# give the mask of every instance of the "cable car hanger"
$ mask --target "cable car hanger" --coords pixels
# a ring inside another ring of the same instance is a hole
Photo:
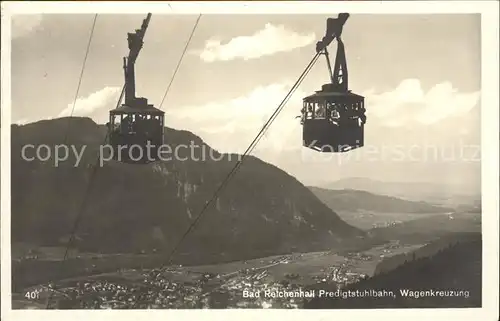
[[[364,97],[351,92],[348,86],[348,71],[344,44],[341,38],[344,25],[349,17],[349,13],[340,13],[337,18],[328,18],[326,33],[322,40],[316,44],[316,54],[325,56],[329,73],[330,83],[324,84],[321,90],[303,99],[303,107],[301,111],[301,123],[303,127],[303,145],[314,150],[324,152],[344,152],[362,147],[364,143],[364,125],[366,121],[364,102]],[[333,72],[327,48],[333,40],[337,40],[337,50]]]
[[[327,18],[327,27],[326,34],[321,41],[318,41],[316,45],[316,51],[325,56],[331,82],[335,86],[338,91],[348,91],[348,73],[344,45],[341,39],[341,35],[343,30],[343,27],[350,15],[346,13],[340,13],[337,19],[331,18]],[[332,69],[328,51],[327,48],[331,43],[331,42],[336,39],[338,44],[337,55],[335,61],[335,67],[333,72]]]
[[[135,64],[144,43],[144,37],[148,27],[152,14],[148,13],[147,17],[143,21],[140,29],[136,29],[134,33],[127,33],[128,48],[129,50],[128,56],[123,58],[123,65],[125,84],[119,99],[120,102],[124,97],[124,103],[113,110],[109,111],[109,117],[108,130],[110,131],[108,143],[113,147],[113,159],[127,163],[146,163],[156,160],[150,156],[158,155],[158,150],[163,144],[164,112],[148,103],[147,98],[135,96]],[[151,153],[144,153],[144,149],[149,148],[146,146],[151,146]],[[140,147],[139,149],[134,149],[134,145]]]
[[[122,162],[132,164],[145,164],[159,160],[159,150],[164,142],[164,113],[161,109],[189,45],[200,20],[201,13],[198,17],[169,83],[162,98],[159,109],[149,104],[147,98],[135,96],[135,63],[144,43],[144,36],[149,25],[152,14],[148,13],[142,24],[140,29],[136,29],[134,33],[129,33],[127,38],[129,51],[128,56],[123,58],[123,64],[125,83],[115,109],[110,111],[109,115],[108,129],[109,133],[107,141],[113,150],[113,159]],[[120,104],[124,96],[126,102]]]

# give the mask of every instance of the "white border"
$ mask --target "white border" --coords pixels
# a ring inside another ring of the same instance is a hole
[[[2,2],[1,91],[2,120],[1,133],[1,308],[1,319],[6,321],[17,320],[108,320],[116,318],[123,321],[148,319],[161,320],[172,317],[175,321],[186,320],[257,320],[265,318],[295,320],[373,319],[379,317],[383,320],[498,320],[498,244],[499,146],[499,100],[498,95],[499,81],[498,77],[499,63],[498,43],[499,1],[422,1],[318,2],[312,1],[290,2],[167,2]],[[482,36],[481,40],[482,60],[482,148],[483,264],[483,308],[471,309],[401,309],[379,310],[195,310],[131,310],[83,311],[79,310],[61,311],[27,310],[11,310],[10,277],[10,162],[11,89],[10,76],[10,23],[12,14],[47,13],[144,13],[148,12],[170,14],[226,13],[235,14],[261,13],[298,14],[335,12],[396,14],[439,13],[482,13]]]

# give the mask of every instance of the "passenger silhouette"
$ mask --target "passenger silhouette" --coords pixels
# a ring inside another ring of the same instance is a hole
[[[131,116],[127,116],[123,118],[120,124],[121,132],[127,134],[125,133],[129,133],[131,126],[133,122]]]

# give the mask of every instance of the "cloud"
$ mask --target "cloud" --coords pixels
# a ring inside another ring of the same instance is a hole
[[[30,120],[26,118],[22,118],[12,122],[12,124],[20,125],[21,126],[27,124],[31,122]]]
[[[290,30],[286,29],[283,25],[277,26],[267,23],[263,29],[256,32],[250,36],[240,36],[233,38],[225,44],[222,44],[220,40],[214,39],[206,41],[204,50],[199,51],[195,51],[203,61],[209,62],[220,61],[227,61],[240,58],[246,60],[259,58],[263,56],[271,55],[280,52],[288,52],[294,49],[304,47],[314,42],[316,38],[315,33],[305,34],[300,34]]]
[[[455,89],[450,82],[439,83],[426,92],[422,88],[420,81],[416,79],[405,79],[396,89],[382,93],[376,93],[371,90],[363,94],[366,98],[366,107],[368,115],[373,115],[378,118],[377,121],[382,125],[396,127],[414,125],[428,125],[436,123],[448,118],[466,114],[472,110],[478,103],[480,98],[480,92],[462,93]]]
[[[39,28],[42,22],[43,18],[42,14],[25,14],[21,15],[16,15],[12,16],[12,25],[11,34],[13,39],[23,37],[29,34]]]
[[[460,116],[465,117],[463,125],[475,131],[474,121],[468,118],[469,112],[478,104],[479,93],[460,93],[448,83],[438,84],[426,92],[422,88],[418,80],[403,80],[400,85],[394,89],[383,93],[377,93],[373,90],[365,91],[367,113],[369,114],[366,135],[371,144],[384,143],[395,137],[403,144],[413,143],[432,130],[435,135],[431,138],[437,140],[457,136],[450,131],[440,127],[446,123],[448,127],[451,117]],[[237,152],[242,154],[291,88],[291,82],[282,82],[258,87],[246,94],[229,100],[212,102],[199,106],[183,106],[169,113],[166,120],[168,126],[188,130],[200,136],[210,145],[222,152]],[[299,89],[295,93],[259,143],[257,148],[259,157],[267,158],[282,152],[302,149],[302,131],[299,117],[303,97],[310,94]],[[451,122],[455,128],[457,122]],[[438,125],[431,128],[430,124]]]
[[[97,110],[115,104],[118,98],[121,91],[121,87],[106,87],[84,98],[78,98],[76,102],[74,110],[72,116],[87,116],[91,114]],[[63,117],[70,116],[73,109],[73,101],[65,109],[61,111],[57,117]]]
[[[51,120],[55,118],[52,116],[43,116],[45,117],[41,117],[34,119],[36,120],[25,118],[21,118],[17,120],[11,122],[11,124],[13,124],[21,126],[27,125],[31,123],[47,120]]]
[[[173,112],[167,118],[167,125],[192,131],[200,135],[210,144],[221,151],[243,152],[268,120],[286,95],[293,84],[289,82],[284,82],[257,87],[247,94],[230,100],[213,102],[200,106],[184,106]],[[277,152],[289,148],[295,140],[300,140],[301,129],[300,120],[295,117],[300,115],[301,101],[306,94],[298,89],[279,115],[273,122],[269,129],[259,143],[258,148],[271,149]]]

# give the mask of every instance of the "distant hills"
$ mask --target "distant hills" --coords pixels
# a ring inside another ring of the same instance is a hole
[[[416,201],[424,201],[428,203],[441,204],[469,204],[480,200],[480,189],[473,184],[460,186],[452,184],[444,184],[413,182],[388,182],[365,178],[358,178],[354,177],[338,180],[338,181],[321,184],[319,187],[327,189],[338,190],[344,189],[366,191],[374,194],[391,196]]]
[[[440,248],[436,247],[437,253],[429,255],[416,255],[402,264],[384,273],[380,273],[343,288],[344,293],[348,291],[363,293],[367,290],[393,291],[394,296],[376,297],[369,295],[360,295],[347,298],[321,298],[317,297],[306,303],[305,308],[314,309],[340,309],[409,308],[456,308],[481,307],[482,297],[482,242],[480,233],[476,233],[457,242],[452,242]],[[422,296],[418,298],[412,297],[410,291],[417,292],[424,291]],[[430,290],[438,292],[437,296],[432,294]],[[453,295],[448,291],[456,291]],[[337,291],[331,287],[330,291]]]
[[[347,211],[354,212],[362,210],[387,213],[445,213],[453,211],[453,209],[429,204],[422,201],[413,201],[401,199],[396,197],[376,194],[362,190],[344,189],[336,190],[314,187],[309,187],[311,190],[319,199],[333,210],[338,211]]]
[[[189,132],[165,128],[165,142],[172,147],[194,144],[200,146],[195,153],[200,160],[202,150],[224,159],[218,162],[207,157],[204,161],[188,160],[175,160],[146,165],[130,165],[107,161],[102,168],[98,168],[86,201],[84,196],[90,183],[97,151],[105,136],[106,129],[87,118],[71,118],[70,132],[66,145],[87,146],[82,163],[76,167],[72,156],[58,167],[54,167],[52,158],[46,162],[21,160],[21,147],[26,144],[45,144],[52,146],[64,143],[69,118],[42,121],[25,125],[12,125],[12,241],[43,246],[65,246],[76,217],[85,201],[85,207],[77,233],[76,248],[83,252],[117,253],[168,252],[177,242],[235,164],[238,155],[222,155],[205,144],[200,138]],[[296,251],[309,251],[334,247],[345,240],[365,234],[364,232],[342,221],[337,214],[316,198],[311,191],[285,172],[254,157],[248,157],[232,180],[179,248],[175,262],[198,264],[221,260],[236,260]],[[180,157],[190,157],[190,149],[179,149]]]
[[[372,237],[389,240],[398,240],[404,243],[423,243],[454,233],[481,232],[481,215],[477,213],[456,213],[447,215],[436,215],[394,224],[384,227],[378,227],[369,230],[368,234]]]

